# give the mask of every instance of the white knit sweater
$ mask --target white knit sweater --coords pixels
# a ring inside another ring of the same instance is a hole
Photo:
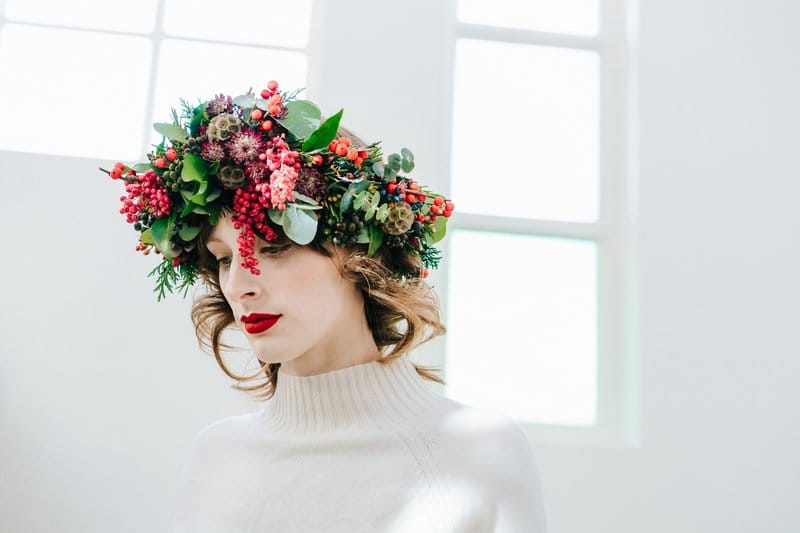
[[[492,410],[467,406],[438,393],[418,374],[406,355],[387,365],[375,361],[310,376],[279,374],[275,395],[254,413],[228,417],[206,426],[196,436],[185,464],[173,517],[173,533],[305,532],[458,533],[472,532],[517,533],[546,533],[542,488],[532,450],[524,432],[512,419]]]

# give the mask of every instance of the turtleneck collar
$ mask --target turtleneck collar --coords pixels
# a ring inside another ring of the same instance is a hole
[[[261,414],[276,430],[284,432],[311,433],[345,428],[354,426],[381,427],[408,420],[430,409],[441,395],[428,386],[425,379],[418,374],[411,360],[405,354],[389,363],[373,361],[309,376],[300,376],[278,373],[277,384],[274,395],[268,400]]]

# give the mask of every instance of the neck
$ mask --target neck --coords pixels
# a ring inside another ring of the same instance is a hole
[[[442,396],[431,389],[417,372],[410,359],[404,355],[388,363],[372,361],[313,375],[302,376],[278,373],[275,392],[261,413],[265,420],[279,432],[312,433],[356,427],[381,427],[394,424],[402,424],[427,411]]]

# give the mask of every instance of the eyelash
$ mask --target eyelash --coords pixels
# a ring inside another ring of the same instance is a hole
[[[266,254],[271,257],[276,257],[282,255],[285,250],[289,248],[290,244],[287,244],[279,247],[271,246],[261,248],[262,254],[266,250],[273,250],[276,252]],[[229,264],[224,264],[220,262],[229,257],[227,256],[217,259],[218,266],[229,266]]]

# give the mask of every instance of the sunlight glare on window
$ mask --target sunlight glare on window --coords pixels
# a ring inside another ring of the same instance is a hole
[[[156,14],[157,0],[138,0],[134,2],[126,0],[83,0],[79,2],[59,0],[6,0],[4,14],[8,21],[19,22],[28,22],[112,31],[125,31],[147,33],[154,31]]]
[[[13,82],[0,84],[0,101],[8,103],[4,110],[4,123],[16,126],[0,128],[0,149],[98,159],[130,160],[140,156],[147,88],[150,67],[152,44],[149,38],[81,31],[44,28],[17,24],[5,24],[0,39],[0,79]]]
[[[592,241],[507,234],[457,229],[449,233],[450,245],[447,334],[446,339],[447,395],[457,400],[498,410],[520,421],[561,425],[594,425],[596,414],[596,320],[597,316],[596,243]]]

